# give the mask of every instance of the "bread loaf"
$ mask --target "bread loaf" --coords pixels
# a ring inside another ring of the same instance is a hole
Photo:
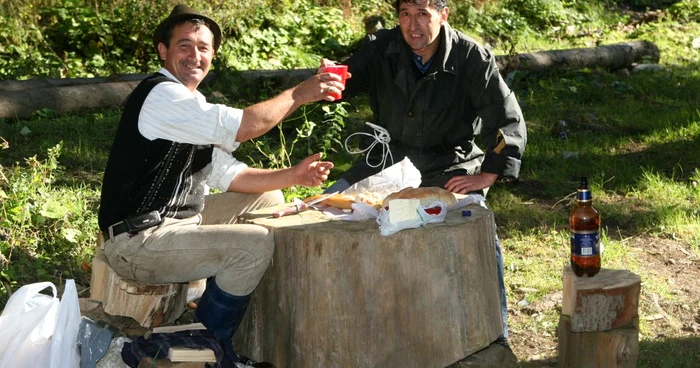
[[[355,195],[337,194],[319,203],[321,205],[326,205],[337,208],[344,209],[352,209],[352,203],[366,203],[378,209],[381,208],[381,199],[382,197],[375,193],[365,193],[363,194]],[[304,199],[304,202],[307,203],[323,196],[323,194],[317,195]]]
[[[440,201],[448,207],[454,205],[457,201],[453,193],[445,189],[437,187],[429,187],[413,188],[409,187],[393,193],[384,198],[382,205],[384,207],[388,206],[389,200],[396,199],[410,199],[412,198],[419,199],[422,206],[428,206],[434,201]]]
[[[337,194],[327,199],[322,201],[318,204],[322,205],[326,205],[337,208],[344,209],[352,209],[352,205],[355,201],[356,196],[347,195],[341,194]],[[326,194],[320,194],[322,195],[317,195],[304,199],[305,203],[315,200],[325,195]]]

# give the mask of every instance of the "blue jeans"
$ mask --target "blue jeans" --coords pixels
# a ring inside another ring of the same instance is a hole
[[[498,238],[497,234],[495,234],[495,248],[497,267],[499,290],[501,309],[503,329],[503,335],[498,337],[508,339],[507,309],[507,305],[506,292],[504,280],[504,269],[502,253],[501,252],[500,241]]]

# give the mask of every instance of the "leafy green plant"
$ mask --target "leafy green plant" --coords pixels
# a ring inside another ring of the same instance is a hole
[[[225,40],[221,52],[221,59],[224,67],[236,70],[261,69],[274,69],[300,67],[315,67],[319,65],[321,57],[339,59],[345,56],[349,46],[359,37],[345,21],[340,9],[312,7],[308,3],[300,2],[292,8],[288,8],[281,12],[274,12],[268,8],[259,8],[250,19],[237,21],[232,28],[233,35]]]
[[[82,264],[89,261],[93,254],[93,247],[96,237],[97,220],[94,208],[99,196],[98,192],[80,185],[76,188],[54,187],[54,183],[61,170],[58,160],[63,144],[59,144],[47,150],[47,158],[43,161],[34,156],[27,158],[24,166],[0,167],[0,195],[2,199],[0,207],[0,268],[3,278],[12,282],[19,280],[23,282],[63,278],[86,279]]]
[[[668,8],[668,12],[676,19],[683,22],[700,21],[700,2],[693,0],[682,0],[675,3]]]
[[[332,104],[324,104],[320,103],[303,106],[297,117],[290,118],[277,126],[278,136],[274,137],[269,134],[252,141],[259,156],[248,158],[257,166],[271,168],[284,168],[289,167],[305,157],[314,153],[321,152],[326,158],[330,154],[336,152],[336,147],[342,146],[340,139],[345,124],[344,119],[348,114],[344,102]]]

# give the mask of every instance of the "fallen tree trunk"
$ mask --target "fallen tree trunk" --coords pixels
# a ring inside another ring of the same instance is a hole
[[[85,78],[50,78],[40,79],[18,80],[12,80],[0,81],[0,92],[14,92],[27,90],[31,89],[70,86],[90,84],[94,84],[129,81],[140,81],[150,74],[114,74],[107,77]]]
[[[500,69],[504,71],[508,70],[541,71],[559,69],[602,68],[612,70],[630,68],[633,64],[642,62],[649,63],[657,63],[660,59],[660,52],[656,45],[648,41],[633,41],[587,48],[545,51],[511,56],[497,56],[496,59]]]
[[[66,87],[70,86],[87,85],[122,82],[139,81],[152,74],[113,74],[107,77],[83,78],[50,78],[40,79],[18,80],[12,80],[0,81],[0,93],[5,92],[18,92],[32,89],[45,88]],[[202,86],[206,87],[212,85],[216,77],[214,72],[210,72],[202,82]]]
[[[73,86],[38,88],[14,92],[0,92],[0,118],[28,118],[35,112],[45,108],[51,109],[57,113],[68,113],[100,108],[118,107],[122,105],[127,97],[141,81],[124,82],[80,85]]]
[[[57,113],[71,113],[93,108],[104,108],[114,106],[121,106],[129,94],[146,74],[132,74],[106,78],[56,79],[0,82],[0,118],[27,118],[37,111],[47,107]],[[647,62],[657,63],[660,57],[658,47],[649,41],[634,41],[588,48],[548,51],[508,56],[496,56],[496,60],[503,75],[512,70],[533,71],[542,71],[555,69],[604,68],[612,70],[631,67],[634,63]],[[239,75],[243,83],[256,81],[261,78],[277,79],[282,87],[291,86],[311,76],[316,69],[295,69],[290,70],[256,71],[242,71]],[[211,73],[204,81],[205,85],[212,85],[215,74]],[[110,83],[114,79],[125,81]]]

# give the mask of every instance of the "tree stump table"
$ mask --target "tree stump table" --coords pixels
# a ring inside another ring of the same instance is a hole
[[[278,206],[243,215],[244,222],[265,226],[274,233],[276,249],[270,266],[253,296],[246,315],[234,339],[234,344],[243,354],[275,364],[280,367],[444,367],[486,347],[502,333],[494,242],[494,218],[492,211],[476,206],[470,206],[471,216],[463,217],[460,211],[450,212],[444,222],[402,231],[390,236],[381,236],[376,222],[372,220],[358,222],[330,220],[322,213],[314,210],[280,218],[271,218]]]

